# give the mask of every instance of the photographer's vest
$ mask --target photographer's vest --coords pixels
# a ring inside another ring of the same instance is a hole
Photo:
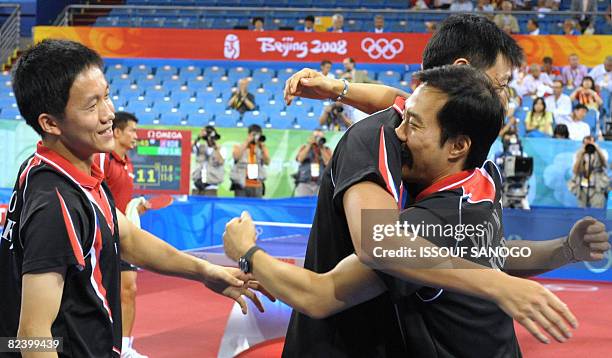
[[[214,149],[208,147],[208,145],[196,145],[197,154],[196,161],[196,166],[192,174],[192,179],[196,184],[200,179],[203,184],[214,185],[220,184],[223,180],[224,176],[224,163],[222,162],[218,163],[215,159],[214,153]]]
[[[254,144],[249,144],[249,147],[243,153],[240,159],[235,162],[230,174],[231,181],[242,188],[249,187],[258,187],[262,186],[262,182],[266,179],[266,175],[265,168],[263,164],[263,154],[260,148]]]
[[[297,183],[304,183],[315,182],[319,185],[322,177],[322,173],[325,167],[323,159],[321,155],[321,149],[316,145],[312,145],[307,156],[298,167]]]

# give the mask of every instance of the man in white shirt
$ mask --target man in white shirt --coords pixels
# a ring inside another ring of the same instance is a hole
[[[538,64],[532,64],[530,68],[530,74],[525,77],[523,84],[523,90],[521,95],[528,95],[542,97],[547,94],[553,94],[552,86],[552,82],[550,78],[547,74],[542,72]]]
[[[384,16],[379,14],[374,17],[374,32],[377,33],[384,33]]]
[[[563,83],[559,80],[554,80],[552,87],[553,91],[553,95],[546,97],[545,101],[547,110],[553,113],[555,124],[566,124],[571,121],[572,105],[571,99],[568,95],[563,93]]]
[[[335,77],[331,71],[332,66],[332,62],[328,60],[323,60],[320,65],[320,72],[325,76],[329,78],[335,79]]]
[[[313,15],[307,15],[304,19],[304,32],[314,32],[314,27],[315,19]]]
[[[572,114],[572,119],[569,123],[565,123],[568,128],[569,134],[569,139],[582,141],[587,136],[591,135],[591,130],[589,125],[583,121],[588,111],[587,107],[581,104],[579,104],[574,107]]]
[[[538,22],[536,19],[529,19],[527,23],[527,30],[529,31],[529,35],[540,35],[540,30]]]
[[[612,91],[612,55],[605,57],[604,63],[596,66],[589,72],[589,76],[593,78],[596,86],[600,89],[607,89],[608,91]]]
[[[471,12],[474,8],[474,7],[471,1],[467,0],[454,0],[451,5],[449,9],[450,11],[459,12]]]

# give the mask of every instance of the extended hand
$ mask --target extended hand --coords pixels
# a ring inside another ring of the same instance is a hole
[[[255,245],[256,239],[256,231],[255,226],[248,212],[244,211],[240,218],[234,218],[226,224],[226,229],[223,235],[224,249],[227,256],[233,260],[236,261],[243,255],[253,246]]]
[[[308,68],[304,68],[293,75],[285,82],[284,96],[286,104],[290,105],[294,97],[298,96],[301,97],[315,99],[325,99],[337,97],[339,94],[334,91],[334,88],[338,87],[343,88],[343,84],[341,81],[329,78],[323,75],[319,72]]]
[[[575,329],[578,325],[577,320],[571,312],[566,304],[546,288],[540,284],[534,281],[508,276],[506,281],[501,284],[500,289],[495,295],[495,301],[500,308],[529,331],[535,337],[543,343],[549,343],[548,337],[544,334],[540,328],[542,328],[552,336],[559,342],[564,342],[572,336],[568,323]]]
[[[595,261],[603,259],[606,252],[610,249],[609,236],[605,226],[602,222],[589,217],[585,217],[574,224],[567,239],[567,243],[575,260],[580,261]]]

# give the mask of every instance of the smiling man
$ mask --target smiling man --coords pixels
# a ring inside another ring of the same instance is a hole
[[[97,53],[75,42],[59,40],[45,40],[24,52],[14,69],[13,88],[20,111],[27,123],[42,137],[34,154],[20,168],[10,202],[7,224],[0,240],[0,331],[1,337],[63,337],[63,352],[20,352],[23,357],[117,357],[121,354],[122,326],[120,300],[119,255],[128,262],[157,272],[202,282],[212,290],[236,300],[245,308],[243,294],[261,306],[254,293],[242,286],[248,277],[236,270],[229,270],[178,251],[161,240],[131,224],[115,207],[114,201],[100,168],[93,160],[96,153],[113,151],[114,147],[113,129],[114,108],[109,96],[109,86],[104,76],[102,60]]]

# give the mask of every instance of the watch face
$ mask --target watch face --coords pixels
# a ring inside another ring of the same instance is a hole
[[[238,263],[240,270],[246,273],[249,273],[249,265],[247,260],[243,258],[240,258]]]

